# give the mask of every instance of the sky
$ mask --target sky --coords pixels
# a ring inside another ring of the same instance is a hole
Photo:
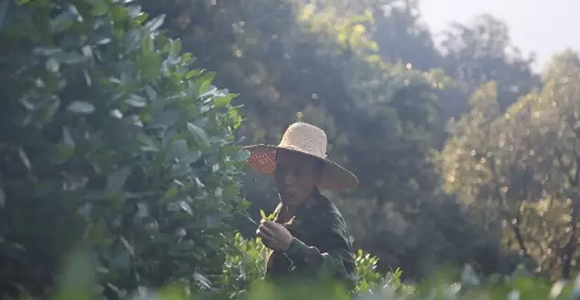
[[[512,42],[521,49],[524,54],[534,52],[537,60],[534,69],[542,70],[554,53],[570,48],[580,51],[580,0],[423,0],[419,2],[423,21],[431,28],[435,35],[445,29],[450,22],[457,21],[463,23],[469,22],[474,16],[484,13],[489,13],[503,21],[508,25]]]

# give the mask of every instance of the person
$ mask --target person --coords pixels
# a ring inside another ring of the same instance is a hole
[[[338,209],[333,203],[320,193],[320,189],[333,190],[344,190],[358,187],[358,178],[348,170],[326,158],[327,138],[323,130],[310,124],[299,122],[290,125],[285,132],[279,145],[256,145],[243,147],[250,152],[247,163],[255,170],[275,178],[276,185],[280,199],[280,203],[274,212],[274,221],[262,220],[256,231],[257,235],[268,249],[266,272],[266,279],[278,284],[298,280],[309,280],[326,276],[343,283],[347,290],[351,290],[357,285],[357,278],[353,247],[346,223]]]

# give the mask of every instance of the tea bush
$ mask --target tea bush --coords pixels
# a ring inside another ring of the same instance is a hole
[[[163,21],[162,15],[145,23],[146,15],[128,1],[108,0],[0,0],[0,156],[0,298],[28,294],[41,297],[53,292],[51,287],[57,278],[55,272],[63,261],[63,256],[80,244],[90,247],[100,293],[108,299],[119,299],[144,286],[156,288],[171,282],[180,284],[190,290],[210,290],[218,281],[225,258],[224,243],[233,236],[232,219],[246,207],[239,194],[240,169],[246,157],[233,137],[233,131],[241,124],[241,118],[230,103],[234,95],[212,86],[213,73],[192,68],[193,56],[181,53],[179,41],[166,38],[158,29]]]
[[[257,238],[253,239],[245,239],[242,235],[238,233],[230,247],[223,270],[223,275],[218,293],[222,299],[229,298],[231,299],[247,297],[248,290],[263,279],[266,271],[266,248]],[[378,258],[367,253],[362,250],[358,250],[355,254],[355,261],[359,278],[359,282],[354,292],[357,294],[363,294],[384,286],[388,286],[397,291],[409,293],[409,287],[404,286],[401,282],[401,277],[402,271],[398,269],[391,273],[383,275],[376,271]]]
[[[239,233],[237,233],[231,245],[228,249],[222,273],[221,284],[218,292],[221,297],[234,299],[246,296],[249,288],[258,281],[262,279],[265,274],[266,268],[266,247],[257,239],[246,239]]]

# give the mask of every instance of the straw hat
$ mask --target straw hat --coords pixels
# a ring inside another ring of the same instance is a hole
[[[274,175],[276,164],[276,152],[279,148],[304,154],[319,159],[324,162],[324,166],[322,180],[317,188],[329,190],[345,190],[355,188],[358,184],[358,178],[351,172],[336,163],[331,161],[326,158],[327,139],[325,132],[321,129],[313,125],[301,122],[291,124],[284,134],[281,141],[278,146],[268,145],[255,145],[244,147],[244,149],[250,151],[250,155],[246,162],[254,169],[265,174],[272,176]]]

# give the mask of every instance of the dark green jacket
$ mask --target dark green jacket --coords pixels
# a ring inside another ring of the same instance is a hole
[[[329,200],[316,191],[312,198],[303,205],[297,208],[293,218],[283,224],[295,238],[286,252],[269,251],[268,257],[266,278],[275,281],[282,281],[289,279],[311,280],[325,274],[329,275],[345,284],[346,288],[350,290],[356,286],[358,278],[356,272],[353,249],[350,236],[345,222],[337,207]],[[275,210],[275,221],[279,223],[278,216],[282,207],[281,203]]]

